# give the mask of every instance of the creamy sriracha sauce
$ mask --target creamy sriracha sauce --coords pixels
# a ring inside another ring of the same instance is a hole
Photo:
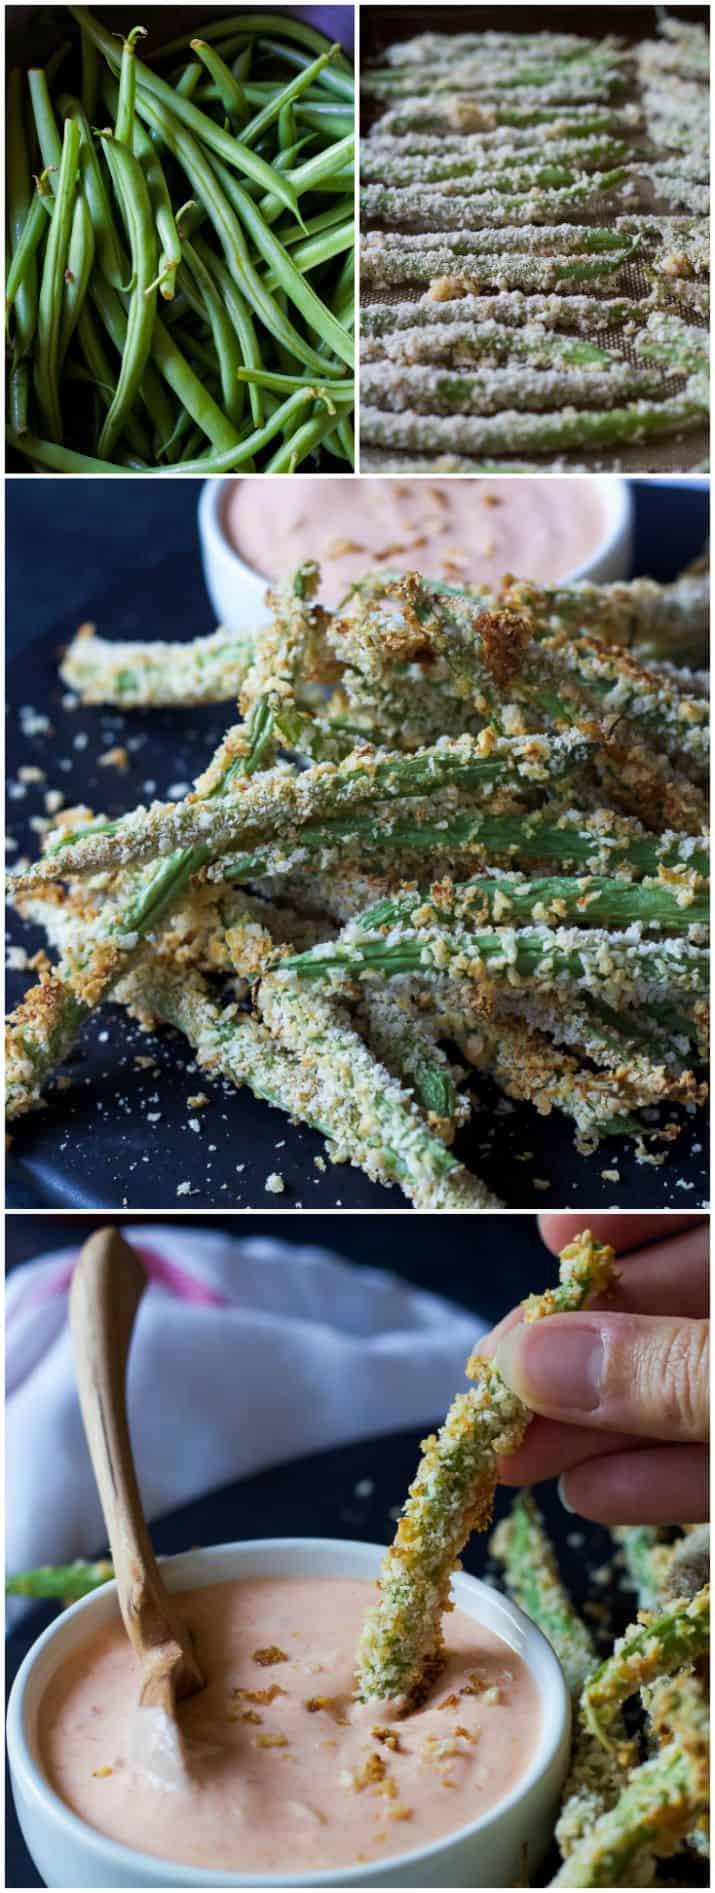
[[[530,478],[490,478],[431,480],[302,477],[298,480],[273,481],[268,503],[265,482],[248,477],[228,482],[223,505],[224,527],[232,544],[248,565],[272,581],[288,575],[307,558],[322,565],[321,600],[331,606],[339,602],[350,585],[372,567],[418,571],[425,576],[497,586],[506,573],[538,582],[553,582],[576,570],[601,544],[606,525],[603,501],[594,481]]]
[[[409,1852],[469,1824],[505,1797],[521,1778],[538,1743],[541,1714],[538,1690],[527,1666],[507,1644],[457,1609],[447,1616],[445,1666],[422,1707],[401,1720],[396,1705],[381,1702],[357,1703],[352,1698],[355,1650],[365,1610],[375,1602],[375,1586],[364,1579],[264,1578],[213,1585],[181,1594],[182,1613],[193,1631],[207,1686],[179,1707],[180,1722],[192,1769],[189,1781],[165,1785],[142,1770],[133,1736],[139,1687],[139,1668],[120,1622],[96,1631],[59,1667],[40,1707],[39,1738],[43,1767],[56,1792],[84,1821],[120,1842],[184,1865],[255,1874],[288,1872],[307,1874]]]

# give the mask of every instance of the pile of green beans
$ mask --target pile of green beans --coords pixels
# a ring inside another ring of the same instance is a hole
[[[68,7],[70,37],[44,67],[9,73],[7,111],[8,258],[6,276],[7,438],[20,466],[66,473],[291,472],[311,464],[346,471],[354,465],[354,92],[351,66],[341,49],[293,14],[244,11],[153,49],[139,24],[122,43],[82,6]]]

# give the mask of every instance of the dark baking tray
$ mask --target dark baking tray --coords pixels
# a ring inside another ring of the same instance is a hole
[[[213,628],[188,517],[185,486],[112,483],[111,504],[119,510],[118,549],[104,551],[92,520],[107,515],[107,493],[92,482],[73,483],[72,504],[64,483],[42,481],[51,522],[35,594],[47,600],[55,566],[67,604],[57,602],[47,628],[31,639],[26,600],[24,640],[13,639],[13,597],[36,588],[26,569],[37,555],[40,482],[13,483],[8,500],[8,550],[10,567],[7,768],[12,779],[22,763],[37,762],[48,780],[9,805],[9,826],[22,852],[36,855],[39,846],[28,819],[43,809],[42,790],[60,785],[68,806],[80,801],[117,815],[152,793],[192,780],[231,719],[229,705],[186,712],[129,713],[63,709],[57,655],[84,617],[110,637],[190,637]],[[7,1171],[10,1207],[188,1209],[405,1209],[405,1199],[397,1189],[384,1190],[350,1167],[315,1169],[324,1141],[250,1095],[207,1082],[196,1072],[184,1041],[166,1032],[151,1041],[111,1006],[84,1030],[80,1048],[66,1066],[73,1088],[49,1094],[47,1107],[15,1124]],[[480,1079],[476,1115],[457,1141],[459,1154],[511,1208],[697,1208],[706,1198],[707,1134],[703,1112],[689,1120],[663,1166],[638,1164],[628,1145],[610,1139],[588,1160],[574,1150],[572,1125],[563,1117],[540,1118],[530,1107],[508,1105],[490,1084]],[[636,569],[670,577],[703,544],[706,501],[703,492],[638,488]],[[125,775],[94,762],[109,746],[137,740]],[[24,738],[16,712],[25,704],[50,717],[51,733]],[[197,1134],[188,1127],[187,1097],[202,1088],[211,1096]],[[16,1004],[32,976],[8,975],[8,1002]],[[275,1170],[285,1177],[284,1195],[265,1195],[265,1179]],[[135,1054],[156,1051],[156,1070],[137,1070]],[[10,937],[28,945],[30,933],[11,916]],[[74,537],[68,541],[60,526],[75,510]],[[600,1173],[616,1168],[621,1176],[615,1185]],[[102,590],[97,575],[106,568],[112,573]],[[151,517],[143,524],[144,490]],[[77,493],[83,532],[78,534]],[[185,1181],[192,1193],[176,1194]]]

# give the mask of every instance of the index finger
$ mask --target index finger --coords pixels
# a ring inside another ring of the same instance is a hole
[[[547,1247],[556,1255],[587,1226],[599,1242],[610,1244],[618,1254],[643,1246],[658,1239],[662,1240],[707,1221],[704,1216],[696,1214],[662,1212],[653,1214],[609,1213],[587,1215],[570,1212],[542,1213],[538,1220],[540,1233]]]

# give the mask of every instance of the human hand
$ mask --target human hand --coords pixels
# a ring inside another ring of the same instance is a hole
[[[551,1214],[539,1219],[545,1244],[556,1254],[587,1222],[596,1237],[626,1257],[613,1291],[581,1312],[524,1324],[518,1308],[499,1324],[480,1351],[494,1355],[506,1382],[537,1414],[519,1451],[500,1462],[500,1479],[507,1485],[531,1484],[556,1475],[565,1508],[608,1524],[697,1522],[707,1516],[708,1354],[708,1220],[690,1216],[640,1216]]]

